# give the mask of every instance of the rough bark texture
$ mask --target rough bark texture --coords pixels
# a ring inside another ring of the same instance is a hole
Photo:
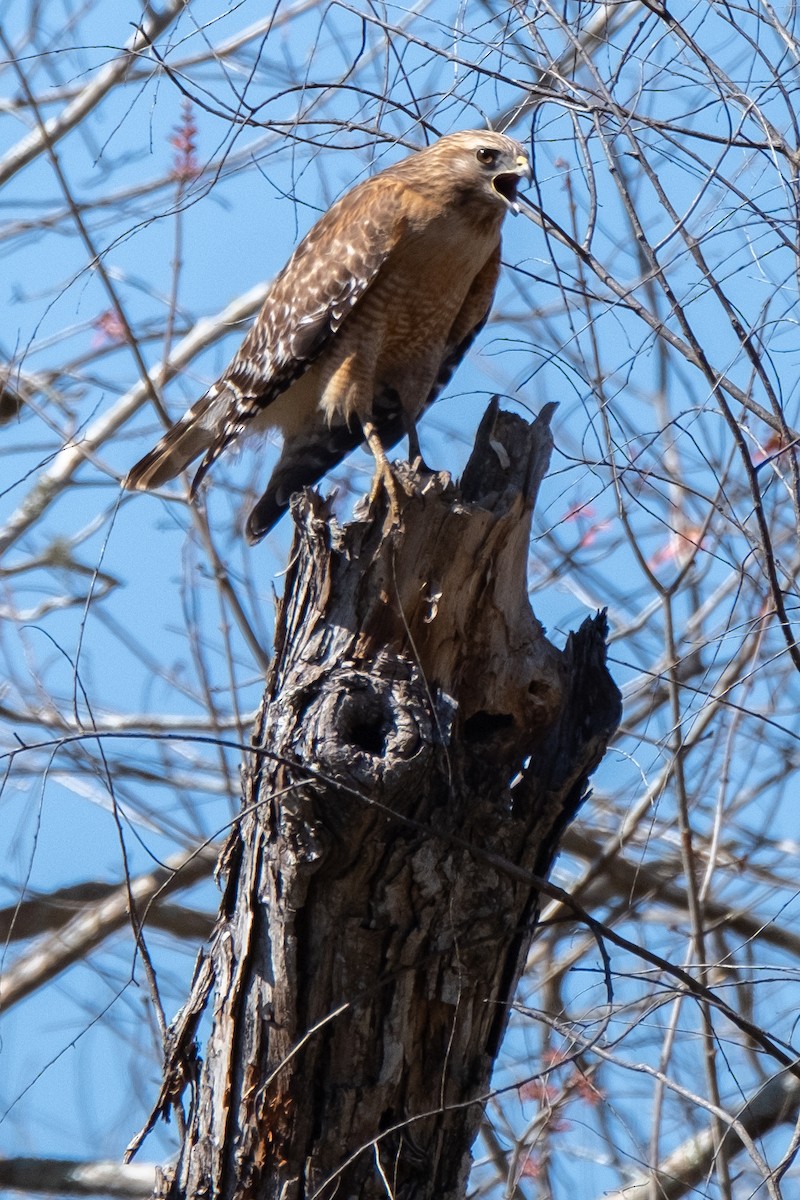
[[[300,1200],[339,1197],[455,1200],[464,1196],[471,1149],[516,985],[534,933],[538,894],[525,872],[544,875],[619,717],[619,695],[605,669],[604,617],[588,620],[560,652],[548,642],[527,601],[526,572],[532,506],[552,448],[547,412],[531,425],[491,404],[459,488],[440,475],[421,480],[404,467],[403,531],[384,532],[382,511],[340,529],[312,493],[295,506],[297,534],[278,622],[276,649],[245,779],[244,812],[222,862],[226,883],[221,915],[208,953],[200,957],[191,997],[174,1023],[160,1111],[192,1086],[180,1158],[159,1196]],[[210,999],[212,1029],[201,1061],[194,1038]]]

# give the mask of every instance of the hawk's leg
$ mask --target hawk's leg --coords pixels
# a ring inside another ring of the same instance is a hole
[[[386,490],[389,502],[389,512],[391,519],[391,525],[398,526],[402,524],[401,519],[399,499],[397,484],[386,456],[382,441],[375,425],[370,420],[362,420],[362,427],[366,441],[376,461],[376,469],[369,497],[369,502],[371,506],[378,494],[382,482]]]
[[[408,442],[408,461],[418,474],[426,474],[431,475],[435,473],[426,463],[422,456],[418,436],[416,419],[405,413],[404,424]]]
[[[416,460],[419,459],[422,465],[422,460],[420,447],[416,424],[413,418],[408,417],[406,423],[406,429],[408,444],[409,461],[413,467]]]

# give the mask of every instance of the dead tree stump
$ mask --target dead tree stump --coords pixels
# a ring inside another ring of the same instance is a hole
[[[165,1111],[191,1089],[178,1164],[165,1171],[159,1196],[176,1198],[455,1200],[464,1197],[472,1144],[514,991],[535,930],[538,893],[527,873],[544,876],[619,718],[619,695],[605,668],[605,617],[588,620],[560,652],[546,638],[527,601],[526,572],[532,508],[552,450],[548,411],[531,425],[492,402],[460,486],[398,468],[405,490],[402,531],[383,532],[383,512],[338,528],[314,493],[295,504],[296,537],[277,625],[276,648],[246,773],[243,813],[221,864],[226,882],[220,918],[209,949],[199,960],[191,996],[173,1025],[159,1110]],[[212,1028],[201,1059],[196,1043],[197,1025],[208,1007]]]

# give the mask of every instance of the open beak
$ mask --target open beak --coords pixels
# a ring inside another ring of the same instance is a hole
[[[532,167],[526,155],[521,153],[516,158],[514,171],[499,173],[492,181],[493,190],[500,196],[515,215],[519,213],[519,204],[517,198],[517,188],[521,179],[525,179],[530,184],[533,178]]]

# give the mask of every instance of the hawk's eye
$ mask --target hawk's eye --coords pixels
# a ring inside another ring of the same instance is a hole
[[[496,160],[498,151],[484,147],[477,150],[476,155],[477,158],[480,163],[486,165],[492,165]]]

